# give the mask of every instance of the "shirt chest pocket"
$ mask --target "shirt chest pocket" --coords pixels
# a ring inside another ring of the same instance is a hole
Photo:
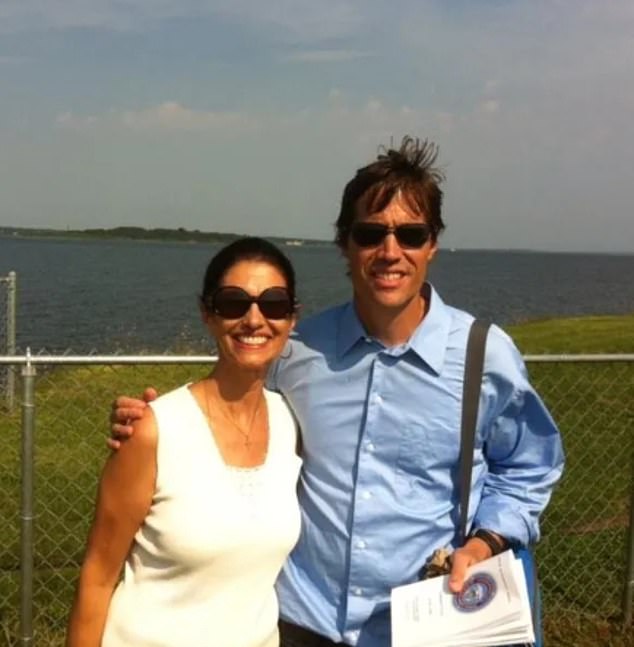
[[[400,440],[397,461],[397,479],[407,481],[414,479],[436,479],[438,469],[446,472],[454,469],[458,465],[460,445],[460,429],[447,426],[446,424],[424,425],[409,424],[403,427]]]

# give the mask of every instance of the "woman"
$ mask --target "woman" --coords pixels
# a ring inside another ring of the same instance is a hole
[[[218,345],[218,362],[210,376],[196,383],[183,386],[156,400],[137,424],[132,439],[108,458],[101,480],[96,510],[69,624],[67,647],[183,647],[275,647],[278,643],[277,629],[278,609],[273,584],[285,558],[299,536],[300,519],[294,486],[301,462],[295,452],[297,428],[289,411],[279,395],[263,389],[268,366],[280,354],[296,321],[294,271],[288,259],[275,246],[260,238],[243,238],[223,248],[211,261],[206,272],[200,304],[203,321]],[[116,586],[122,566],[124,579]]]

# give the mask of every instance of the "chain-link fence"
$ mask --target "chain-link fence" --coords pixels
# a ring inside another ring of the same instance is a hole
[[[119,393],[140,393],[149,383],[164,391],[208,373],[210,357],[126,357],[34,358],[27,367],[25,357],[11,360],[20,366],[18,401],[14,411],[0,419],[0,644],[62,645],[65,626],[88,528],[92,516],[97,479],[107,451],[105,443],[109,403]],[[547,645],[592,646],[632,646],[631,613],[632,575],[632,508],[634,437],[634,356],[569,358],[527,357],[533,380],[561,427],[567,455],[567,469],[543,522],[543,538],[537,550],[544,605]]]
[[[9,272],[8,276],[0,276],[0,355],[14,355],[16,351],[16,299],[17,277],[15,272]],[[9,411],[13,409],[15,398],[15,366],[0,366],[0,412],[4,409]]]

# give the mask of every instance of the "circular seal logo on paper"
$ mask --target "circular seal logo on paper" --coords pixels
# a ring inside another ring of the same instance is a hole
[[[476,573],[467,579],[461,592],[454,595],[454,605],[457,610],[464,612],[473,612],[483,608],[492,600],[495,595],[497,588],[495,580],[488,573]]]

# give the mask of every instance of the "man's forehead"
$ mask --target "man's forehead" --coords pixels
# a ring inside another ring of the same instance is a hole
[[[372,213],[365,213],[361,210],[357,211],[355,221],[381,222],[425,222],[427,220],[421,212],[413,208],[399,192],[392,199],[383,210]]]

